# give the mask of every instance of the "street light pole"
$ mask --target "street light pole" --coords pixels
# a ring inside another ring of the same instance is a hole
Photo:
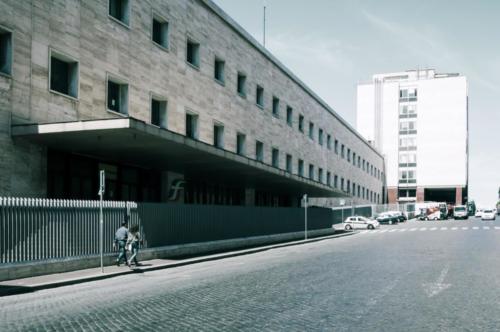
[[[104,273],[103,260],[103,197],[105,190],[105,172],[104,170],[100,170],[100,187],[98,195],[100,196],[99,214],[100,230],[100,257],[101,273]]]
[[[308,200],[307,202],[308,197],[307,194],[304,194],[303,197],[304,206],[305,220],[305,231],[304,229],[305,235],[305,240],[307,240],[307,216]]]

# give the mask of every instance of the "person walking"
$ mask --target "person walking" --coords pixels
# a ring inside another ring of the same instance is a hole
[[[131,253],[131,256],[128,261],[128,265],[130,268],[132,261],[134,261],[135,266],[139,266],[140,264],[138,263],[137,256],[139,249],[140,239],[140,235],[139,226],[137,225],[133,225],[130,229],[127,240],[127,249],[128,247]]]
[[[129,263],[127,259],[126,248],[126,244],[128,237],[129,234],[127,226],[127,221],[123,221],[120,228],[116,231],[115,236],[115,241],[113,245],[114,250],[118,245],[118,256],[116,262],[117,266],[120,266],[120,264],[123,257],[125,263],[129,266]]]

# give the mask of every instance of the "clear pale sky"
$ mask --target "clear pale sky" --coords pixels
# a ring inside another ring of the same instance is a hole
[[[213,0],[256,39],[262,43],[263,17],[263,6],[265,1],[267,7],[266,46],[275,56],[342,116],[355,127],[356,107],[356,86],[358,82],[370,80],[373,74],[413,69],[434,68],[438,72],[448,72],[459,73],[467,77],[469,92],[469,199],[474,199],[479,206],[493,206],[496,201],[500,184],[500,0],[427,0],[423,1],[359,0]]]

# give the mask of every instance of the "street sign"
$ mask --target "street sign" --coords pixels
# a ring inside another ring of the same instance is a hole
[[[345,206],[345,199],[340,199],[339,202],[340,206]]]

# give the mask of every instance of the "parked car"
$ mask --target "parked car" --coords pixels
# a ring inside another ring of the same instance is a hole
[[[346,230],[359,229],[374,229],[379,227],[380,225],[378,221],[377,220],[373,220],[362,216],[352,216],[345,219],[344,223],[344,227]]]
[[[454,210],[453,215],[454,219],[468,219],[468,212],[466,206],[462,205],[458,205],[454,207]]]
[[[383,212],[379,214],[378,214],[376,218],[376,219],[380,224],[384,223],[391,224],[395,224],[399,222],[399,218],[398,216],[388,212]]]
[[[475,215],[476,218],[481,218],[482,216],[483,209],[477,209]]]
[[[482,213],[481,219],[484,220],[495,220],[496,218],[496,214],[494,210],[492,209],[485,209]]]
[[[405,222],[407,219],[406,215],[403,212],[399,211],[387,211],[387,213],[389,213],[393,215],[398,217],[398,222]]]

